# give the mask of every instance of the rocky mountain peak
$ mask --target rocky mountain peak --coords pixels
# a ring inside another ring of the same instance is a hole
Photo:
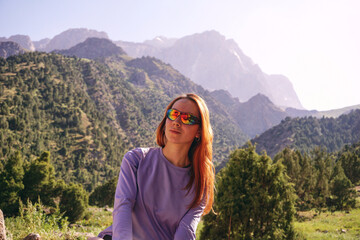
[[[99,58],[112,56],[117,55],[121,55],[126,54],[122,49],[109,40],[104,38],[89,38],[84,41],[85,42],[80,43],[73,47],[69,49],[65,50],[56,50],[55,52],[65,55],[70,56],[76,56],[80,58],[84,58],[95,59]]]
[[[269,105],[269,104],[273,105],[272,101],[265,95],[260,93],[258,93],[247,101],[248,104],[254,104],[259,105],[257,104],[265,105]]]
[[[119,46],[124,47],[125,51],[132,57],[151,56],[161,59],[164,62],[169,63],[176,69],[196,83],[211,91],[223,89],[228,91],[233,96],[238,98],[242,102],[248,101],[253,96],[260,92],[268,97],[275,104],[282,107],[292,107],[302,109],[302,106],[295,92],[289,79],[275,75],[269,75],[263,72],[260,67],[253,62],[250,57],[246,56],[233,39],[228,39],[215,30],[201,32],[178,39],[174,44],[169,47],[163,48],[157,47],[156,44],[149,45],[145,44],[131,44],[118,42]]]
[[[158,36],[151,40],[147,40],[143,42],[144,44],[159,48],[165,48],[170,47],[178,40],[175,38],[167,38],[163,36]]]
[[[94,30],[92,30],[84,28],[76,28],[72,29],[69,29],[57,35],[53,38],[50,41],[47,45],[45,49],[45,50],[49,52],[55,50],[69,49],[71,47],[75,46],[75,45],[84,41],[88,38],[94,37],[99,38],[104,38],[108,39],[109,38],[107,34],[107,33]]]
[[[35,51],[35,49],[34,45],[29,36],[25,35],[24,35],[16,34],[18,35],[13,35],[8,38],[2,37],[1,39],[0,37],[0,42],[5,42],[9,41],[14,42],[20,45],[21,47],[21,48],[32,51]]]
[[[222,41],[224,41],[226,39],[225,36],[221,35],[218,31],[214,30],[209,30],[207,31],[203,31],[205,32],[195,34],[190,36],[191,37],[198,38],[204,40]]]
[[[6,58],[10,56],[24,53],[25,51],[18,43],[9,41],[7,42],[0,42],[0,57]]]
[[[217,32],[217,31],[212,30],[210,31],[206,31],[202,33],[197,33],[192,35],[186,36],[178,40],[174,45],[175,49],[177,47],[184,47],[188,48],[194,46],[192,47],[196,47],[197,50],[214,50],[218,48],[224,44],[226,40],[224,36]]]

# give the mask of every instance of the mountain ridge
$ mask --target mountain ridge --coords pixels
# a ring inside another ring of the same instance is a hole
[[[289,80],[283,76],[279,80],[277,75],[269,75],[262,72],[259,66],[253,63],[251,59],[244,54],[233,39],[227,39],[215,30],[211,30],[182,37],[178,39],[159,36],[151,40],[147,40],[142,43],[135,43],[120,41],[113,41],[119,46],[123,48],[131,57],[152,56],[160,59],[164,62],[169,63],[190,79],[210,90],[223,89],[228,90],[233,96],[238,97],[242,101],[246,101],[259,92],[264,94],[270,98],[276,105],[303,109],[303,108]],[[32,44],[31,51],[34,51],[34,45],[36,45],[36,50],[50,52],[54,50],[63,50],[74,46],[90,37],[104,38],[109,39],[108,35],[104,32],[82,28],[76,28],[74,29],[69,29],[55,36],[51,39],[43,39]],[[286,84],[278,84],[279,81],[288,83]],[[271,86],[277,84],[276,89]]]
[[[167,47],[156,48],[154,45],[149,45],[145,42],[137,44],[127,44],[120,41],[115,42],[133,57],[139,57],[147,55],[156,57],[170,64],[195,82],[210,90],[224,89],[230,92],[233,96],[237,97],[242,101],[246,101],[259,92],[268,96],[276,105],[285,106],[290,106],[303,109],[290,81],[285,77],[281,75],[270,75],[263,73],[258,65],[254,64],[252,60],[244,54],[233,39],[227,39],[215,30],[211,30],[182,37]],[[282,83],[286,82],[286,84],[277,84]],[[273,87],[274,83],[277,87]],[[278,95],[281,91],[281,96]]]
[[[318,118],[310,116],[291,118],[292,117],[287,117],[279,124],[267,130],[259,136],[252,139],[251,142],[256,145],[256,150],[259,152],[266,151],[269,156],[274,157],[276,153],[287,147],[309,153],[310,150],[317,146],[325,147],[330,152],[339,151],[345,144],[352,144],[360,141],[360,109],[352,110],[348,114],[343,114],[336,118],[330,117],[326,117]]]
[[[244,101],[233,95],[236,103],[237,102],[238,108],[230,109],[237,112],[233,115],[239,115],[239,118],[244,120],[235,120],[236,124],[240,126],[247,135],[253,137],[278,124],[287,116],[294,117],[311,116],[315,116],[319,118],[323,116],[331,116],[336,117],[354,108],[360,108],[360,105],[357,105],[340,109],[326,111],[322,111],[298,109],[275,104],[271,99],[273,106],[268,102],[264,100],[264,102],[259,101],[259,104],[265,104],[261,107],[254,106],[246,108],[243,104],[259,93],[257,93],[246,101]],[[235,61],[239,63],[237,68],[241,67],[244,72],[254,71],[255,75],[263,79],[263,88],[271,84],[269,79],[272,79],[272,83],[280,94],[279,96],[283,96],[282,90],[276,86],[289,84],[292,89],[292,83],[285,77],[281,75],[268,75],[262,72],[260,67],[254,63],[249,57],[245,56],[234,40],[227,39],[216,31],[206,31],[208,32],[195,34],[198,42],[201,37],[214,37],[213,42],[221,42],[232,49],[229,53]],[[143,53],[148,56],[154,56],[159,50],[163,51],[175,45],[180,40],[173,38],[167,38],[163,36],[158,36],[151,40],[147,40],[142,43],[138,43],[115,41],[111,41],[117,45],[126,45],[124,48],[129,55],[136,54],[140,56]],[[71,43],[84,43],[88,36],[99,35],[110,41],[106,33],[87,29],[70,29],[55,36],[59,39],[63,37],[65,39],[74,34],[75,36]],[[93,48],[93,51],[85,50],[83,54],[74,54],[80,57],[85,57],[91,59],[101,56],[100,49]],[[147,80],[147,74],[143,72],[138,72],[131,77],[131,82],[139,84]],[[34,46],[45,49],[47,44],[54,39],[45,39],[34,42]],[[66,51],[70,49],[64,49],[62,50],[54,50],[69,56]],[[194,35],[184,36],[186,41],[193,38]],[[252,126],[245,118],[254,119]],[[67,41],[66,46],[72,41]],[[25,36],[23,39],[31,39]],[[89,53],[94,53],[91,57]],[[106,47],[102,50],[107,51]],[[129,54],[128,51],[134,51]],[[203,46],[205,50],[207,46]],[[74,49],[70,51],[74,53]],[[214,43],[209,43],[210,46]],[[266,94],[271,96],[271,93]]]
[[[76,56],[80,58],[84,58],[95,59],[103,57],[107,57],[117,55],[126,55],[122,48],[119,47],[114,44],[109,40],[105,38],[100,38],[90,37],[92,38],[87,38],[85,41],[78,44],[68,49],[64,50],[54,50],[54,52],[67,56]]]
[[[104,38],[108,39],[109,38],[107,34],[107,33],[89,29],[85,28],[72,28],[60,33],[52,38],[46,45],[43,49],[38,49],[43,51],[50,52],[54,50],[61,50],[70,48],[84,41],[89,37]]]

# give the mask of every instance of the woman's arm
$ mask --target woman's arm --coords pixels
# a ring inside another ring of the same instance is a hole
[[[112,235],[112,240],[131,240],[133,235],[132,232],[132,210],[134,206],[136,198],[137,192],[137,170],[142,154],[141,149],[135,149],[125,154],[124,158],[123,158],[119,175],[115,196],[113,216]]]
[[[184,239],[189,240],[196,239],[196,232],[197,226],[200,220],[202,215],[205,208],[205,201],[203,200],[200,205],[196,207],[189,210],[184,216],[180,222],[174,236],[174,240],[182,240]]]

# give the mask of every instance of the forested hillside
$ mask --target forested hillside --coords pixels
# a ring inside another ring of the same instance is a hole
[[[52,55],[35,53],[28,54],[10,58],[1,61],[1,101],[0,120],[1,124],[0,139],[2,149],[0,153],[2,163],[6,162],[12,151],[19,151],[29,161],[38,156],[44,151],[50,151],[59,178],[69,181],[77,181],[87,186],[88,190],[97,182],[108,176],[113,176],[119,164],[119,159],[130,144],[126,137],[121,135],[120,128],[116,122],[114,113],[105,111],[108,107],[105,102],[97,101],[96,96],[106,91],[106,85],[101,83],[108,77],[107,73],[97,74],[98,80],[90,78],[92,74],[99,71],[99,65],[79,59],[73,59],[65,58],[59,55]]]
[[[227,112],[201,87],[193,83],[171,67],[153,58],[132,59],[124,55],[117,55],[96,61],[74,57],[67,57],[57,54],[49,54],[33,52],[0,60],[0,140],[1,148],[0,155],[1,163],[0,167],[4,165],[12,152],[20,151],[26,162],[40,156],[43,151],[50,151],[52,161],[55,166],[57,177],[69,182],[80,182],[89,192],[98,184],[115,176],[119,170],[122,156],[129,149],[141,146],[155,146],[155,130],[163,115],[164,108],[172,98],[182,93],[195,92],[204,97],[209,106],[215,135],[214,142],[214,160],[217,164],[225,160],[230,150],[244,143],[246,138]]]
[[[308,152],[316,146],[325,147],[328,152],[338,151],[346,144],[352,144],[358,142],[360,139],[360,110],[354,110],[347,114],[344,114],[337,118],[326,118],[324,117],[320,119],[314,117],[292,118],[288,117],[282,120],[280,124],[268,130],[259,136],[254,138],[251,143],[257,143],[257,151],[260,152],[264,150],[271,156],[273,156],[284,148],[287,147],[305,152]]]

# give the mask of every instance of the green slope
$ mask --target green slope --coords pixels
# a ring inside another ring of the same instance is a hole
[[[202,96],[209,105],[214,132],[214,161],[217,165],[225,161],[230,150],[243,144],[247,139],[233,119],[209,93],[183,76],[169,65],[153,58],[132,59],[124,55],[118,55],[96,61],[74,57],[67,57],[57,54],[48,54],[36,52],[0,59],[0,167],[4,164],[12,151],[20,150],[26,160],[29,161],[37,156],[43,151],[50,150],[57,175],[68,182],[72,181],[81,182],[89,192],[97,185],[117,175],[122,157],[126,151],[134,147],[155,146],[155,130],[163,114],[164,109],[170,100],[181,93],[194,92]]]
[[[287,117],[286,119],[282,120],[280,124],[268,130],[259,136],[251,140],[252,142],[257,144],[257,151],[262,152],[264,149],[271,157],[287,146],[291,148],[298,149],[305,152],[308,152],[316,146],[326,147],[329,152],[339,151],[345,144],[350,144],[358,142],[360,139],[360,110],[354,110],[349,113],[341,115],[337,118],[326,118],[324,117],[319,119],[314,117],[293,118]]]

